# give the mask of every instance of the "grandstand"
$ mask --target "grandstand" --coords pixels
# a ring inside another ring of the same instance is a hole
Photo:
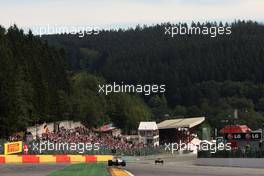
[[[193,118],[188,118],[172,119],[163,121],[158,124],[159,133],[160,137],[160,143],[161,145],[165,143],[178,143],[181,141],[187,143],[189,143],[193,138],[196,135],[197,127],[205,121],[205,117],[195,117]]]

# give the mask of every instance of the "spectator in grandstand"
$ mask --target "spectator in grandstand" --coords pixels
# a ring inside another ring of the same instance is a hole
[[[74,129],[65,129],[64,127],[60,127],[60,129],[56,132],[51,132],[47,131],[47,132],[42,134],[42,139],[40,140],[48,140],[55,143],[99,143],[101,148],[106,149],[110,149],[110,150],[114,148],[116,149],[120,149],[124,150],[140,148],[144,147],[144,145],[140,143],[138,144],[129,143],[126,139],[127,138],[118,137],[120,138],[115,138],[111,135],[110,134],[98,133],[93,132],[93,131],[86,128],[81,127],[77,127]]]

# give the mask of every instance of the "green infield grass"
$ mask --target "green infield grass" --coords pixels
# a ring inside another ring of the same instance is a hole
[[[84,163],[80,164],[74,164],[64,168],[60,170],[54,171],[53,171],[47,176],[110,176],[110,174],[108,172],[104,163],[92,163],[86,164],[88,163]]]

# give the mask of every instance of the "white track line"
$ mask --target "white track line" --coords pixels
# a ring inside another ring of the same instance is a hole
[[[126,170],[123,171],[126,172],[128,175],[133,176],[134,176],[134,175]]]

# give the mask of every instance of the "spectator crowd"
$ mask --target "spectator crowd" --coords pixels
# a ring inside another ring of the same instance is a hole
[[[121,136],[115,137],[111,135],[111,133],[100,132],[96,132],[92,130],[88,129],[84,127],[77,127],[73,129],[65,129],[64,127],[60,127],[56,132],[51,132],[47,131],[46,133],[42,133],[40,140],[45,141],[49,141],[55,143],[91,143],[93,144],[98,143],[101,149],[117,149],[126,150],[143,148],[145,146],[141,143],[134,143],[127,140],[126,137]]]

